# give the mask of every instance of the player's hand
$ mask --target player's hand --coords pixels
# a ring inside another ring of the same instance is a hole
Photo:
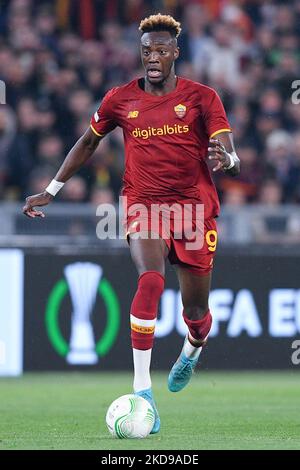
[[[34,206],[44,206],[48,204],[53,200],[53,196],[48,193],[45,191],[42,193],[38,194],[27,197],[25,206],[23,208],[23,213],[27,216],[31,218],[40,217],[45,217],[45,214],[41,211],[39,211],[35,210]]]
[[[224,146],[219,140],[215,139],[210,139],[209,144],[208,150],[209,154],[209,160],[213,160],[217,161],[217,164],[213,169],[214,172],[220,170],[220,169],[224,169],[229,166],[231,161],[229,156]]]

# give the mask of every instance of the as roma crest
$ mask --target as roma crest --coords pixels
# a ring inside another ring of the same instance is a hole
[[[174,109],[176,114],[179,118],[183,118],[185,116],[186,112],[186,106],[185,106],[181,104],[180,104],[174,107]]]

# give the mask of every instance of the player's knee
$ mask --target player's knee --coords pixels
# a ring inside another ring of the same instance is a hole
[[[164,289],[164,276],[156,271],[147,271],[140,275],[138,282],[138,288],[134,299],[132,305],[132,313],[134,314],[138,313],[143,316],[143,315],[147,315],[156,316],[159,302],[161,296]]]
[[[206,314],[208,310],[209,309],[207,304],[205,305],[195,305],[184,307],[184,312],[186,317],[190,320],[199,320],[203,318]]]

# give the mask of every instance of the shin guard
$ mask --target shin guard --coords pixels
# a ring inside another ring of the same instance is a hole
[[[146,271],[138,278],[138,288],[133,300],[131,307],[130,324],[131,322],[131,333],[132,347],[136,349],[145,350],[153,348],[154,331],[159,301],[164,288],[164,276],[156,271]]]

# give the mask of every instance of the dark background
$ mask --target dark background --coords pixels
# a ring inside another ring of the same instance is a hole
[[[269,333],[269,294],[272,289],[299,289],[299,278],[296,274],[299,264],[299,258],[292,254],[279,255],[275,257],[260,253],[255,254],[241,253],[231,253],[221,252],[217,257],[213,278],[212,292],[216,289],[231,289],[235,294],[242,289],[248,289],[252,294],[262,327],[262,334],[257,337],[251,337],[245,332],[234,338],[229,337],[227,333],[228,321],[220,322],[219,334],[209,339],[208,345],[202,355],[202,368],[207,369],[283,369],[296,367],[291,363],[292,341],[298,337],[271,337]],[[101,358],[96,366],[82,366],[86,369],[132,369],[132,354],[130,342],[129,315],[130,304],[135,291],[137,275],[128,251],[121,251],[114,253],[70,255],[46,254],[27,254],[25,260],[25,308],[24,331],[24,370],[74,370],[82,367],[69,365],[63,357],[59,356],[53,348],[47,336],[45,325],[45,314],[46,304],[50,293],[57,281],[64,278],[63,270],[66,265],[78,261],[88,261],[102,265],[103,275],[112,285],[118,295],[121,311],[121,327],[115,343],[107,355]],[[170,334],[162,338],[156,338],[152,364],[152,369],[168,369],[176,358],[182,346],[183,339],[174,328]],[[61,305],[59,323],[65,339],[69,342],[71,313],[72,309],[70,297],[67,295]],[[92,320],[96,342],[101,337],[105,320],[98,312],[105,312],[103,303],[99,295],[92,314]],[[178,283],[173,269],[168,264],[166,275],[166,289],[174,289],[178,292]],[[300,316],[300,305],[293,310]]]

